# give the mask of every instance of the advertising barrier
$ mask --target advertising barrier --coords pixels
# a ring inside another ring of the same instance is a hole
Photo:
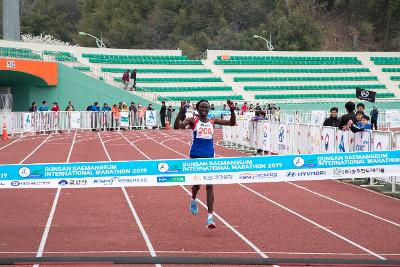
[[[82,163],[46,164],[0,165],[0,188],[20,188],[91,187],[147,186],[164,186],[202,184],[219,184],[271,182],[307,180],[320,180],[336,178],[348,178],[377,177],[400,176],[400,150],[392,151],[355,152],[339,154],[287,155],[251,157],[198,159],[139,161]]]

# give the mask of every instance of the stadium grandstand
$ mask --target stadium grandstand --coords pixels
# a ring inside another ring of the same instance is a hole
[[[54,46],[4,41],[0,41],[0,58],[30,61],[33,67],[39,61],[56,62],[58,66],[58,84],[45,88],[40,83],[33,83],[28,79],[22,79],[24,71],[18,73],[14,70],[2,70],[1,87],[9,87],[14,97],[13,111],[25,111],[30,103],[42,99],[67,103],[78,92],[87,96],[73,101],[81,109],[86,108],[89,99],[96,99],[100,102],[113,103],[114,99],[129,95],[130,99],[140,102],[151,102],[157,105],[164,99],[177,106],[179,101],[206,98],[220,106],[225,99],[229,98],[240,103],[244,101],[264,104],[275,103],[288,109],[307,110],[317,108],[328,109],[332,104],[340,106],[344,99],[356,101],[355,88],[359,88],[376,91],[377,106],[382,109],[396,108],[399,102],[400,84],[400,58],[398,53],[368,52],[280,52],[207,50],[203,59],[191,60],[182,54],[181,50],[133,50]],[[137,69],[137,89],[133,92],[125,92],[121,79],[124,71]],[[21,80],[27,80],[26,85],[21,85]],[[36,85],[37,89],[27,89]]]

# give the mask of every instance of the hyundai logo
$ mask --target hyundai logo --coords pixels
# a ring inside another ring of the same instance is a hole
[[[286,176],[288,177],[292,177],[296,176],[296,172],[287,172]]]

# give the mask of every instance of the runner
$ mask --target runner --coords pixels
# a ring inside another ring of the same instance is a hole
[[[193,131],[193,139],[190,151],[190,158],[214,158],[213,132],[214,124],[235,126],[236,122],[235,106],[233,102],[227,99],[227,104],[231,112],[230,120],[224,120],[215,118],[209,119],[208,117],[208,113],[210,109],[210,103],[206,100],[201,100],[195,105],[198,112],[198,116],[191,117],[184,119],[185,103],[181,101],[181,107],[174,123],[174,129],[184,129],[189,125]],[[213,217],[213,208],[214,200],[213,185],[206,185],[208,213],[207,226],[208,228],[212,229],[216,227]],[[193,215],[198,214],[197,198],[197,194],[200,188],[200,185],[192,185],[192,199],[190,205],[190,210]]]

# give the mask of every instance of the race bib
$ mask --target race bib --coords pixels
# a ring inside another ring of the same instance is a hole
[[[211,122],[204,123],[199,121],[196,126],[197,135],[196,136],[197,138],[206,139],[212,139],[213,137],[213,126]]]

